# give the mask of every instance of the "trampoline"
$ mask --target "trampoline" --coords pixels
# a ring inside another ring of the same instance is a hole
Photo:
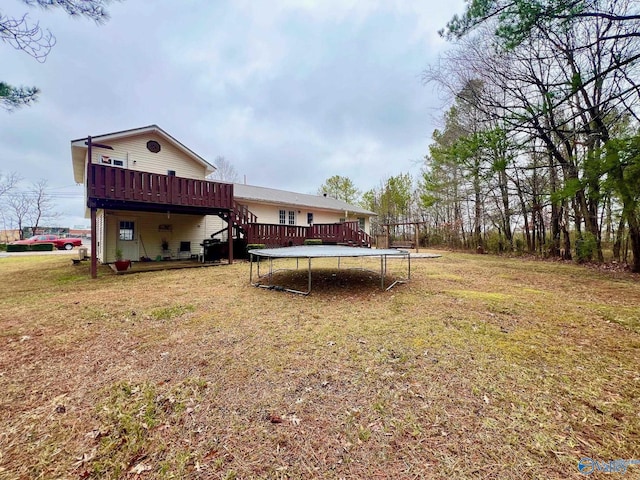
[[[313,246],[298,246],[263,249],[255,249],[249,250],[250,260],[250,282],[253,286],[306,295],[310,294],[312,287],[312,279],[311,275],[312,265],[312,259],[321,258],[338,258],[338,268],[340,268],[340,259],[351,257],[380,257],[380,284],[382,290],[389,290],[399,283],[404,283],[410,279],[410,257],[409,252],[395,249],[373,249],[361,247],[355,247],[332,245],[315,245]],[[299,259],[308,259],[308,290],[304,291],[272,285],[271,281],[274,273],[273,264],[273,259],[296,259],[296,266],[299,267]],[[386,289],[385,287],[385,276],[387,269],[387,261],[388,257],[406,259],[407,263],[407,277],[394,280]],[[269,278],[270,283],[266,285],[253,280],[253,271],[254,257],[257,257],[257,273],[258,281],[261,277],[260,272],[260,258],[269,258],[269,272],[261,276]]]

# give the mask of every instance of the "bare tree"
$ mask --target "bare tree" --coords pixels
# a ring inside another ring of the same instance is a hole
[[[31,235],[34,235],[43,221],[55,219],[58,215],[54,209],[54,205],[51,197],[47,190],[47,180],[41,180],[34,183],[30,189],[26,191],[8,193],[5,203],[6,209],[6,215],[13,226],[19,230],[20,238],[24,238],[24,233],[27,228],[31,230]]]
[[[215,172],[214,172],[206,178],[213,180],[217,180],[234,183],[239,181],[239,175],[235,168],[224,156],[219,156],[214,160],[214,164],[216,168]]]
[[[8,243],[7,224],[8,220],[7,215],[8,212],[7,197],[16,186],[20,180],[20,178],[18,174],[14,172],[7,174],[3,174],[0,171],[0,219],[2,222],[2,228],[5,232],[5,238],[1,240]]]
[[[13,190],[21,178],[18,174],[14,172],[7,174],[3,174],[0,171],[0,202],[5,195]]]
[[[49,220],[56,218],[58,215],[54,210],[53,202],[50,196],[47,192],[47,180],[39,180],[38,182],[34,183],[31,192],[29,193],[31,200],[30,208],[27,214],[27,219],[30,224],[32,235],[35,235],[42,221]]]
[[[29,195],[25,193],[21,193],[19,194],[11,195],[7,203],[8,211],[12,224],[18,228],[20,240],[24,238],[24,227],[30,211],[31,199]]]

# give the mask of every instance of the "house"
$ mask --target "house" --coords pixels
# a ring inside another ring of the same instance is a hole
[[[71,145],[74,180],[85,186],[86,216],[91,219],[92,276],[96,277],[97,263],[114,263],[117,250],[130,260],[189,257],[197,253],[206,242],[217,242],[221,254],[232,262],[234,246],[256,243],[278,246],[302,244],[306,238],[321,238],[325,242],[370,246],[370,238],[365,232],[372,213],[329,197],[300,194],[258,187],[205,180],[216,168],[155,124],[145,127],[72,140]]]
[[[234,197],[236,204],[251,211],[256,217],[256,221],[246,227],[247,242],[281,245],[295,245],[303,243],[306,238],[320,238],[325,242],[344,243],[370,246],[370,239],[367,233],[370,228],[370,217],[377,214],[326,195],[311,195],[242,184],[234,184]]]

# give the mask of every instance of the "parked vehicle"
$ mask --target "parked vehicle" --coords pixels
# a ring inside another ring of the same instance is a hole
[[[53,243],[56,248],[62,250],[62,249],[69,250],[82,245],[82,240],[79,238],[65,238],[54,235],[37,235],[27,239],[11,242],[11,244],[18,245],[30,245],[46,243]]]

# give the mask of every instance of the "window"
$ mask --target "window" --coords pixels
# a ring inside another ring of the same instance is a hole
[[[130,241],[134,240],[134,222],[130,221],[120,221],[119,235],[119,239],[123,241]]]
[[[310,212],[308,213],[307,214],[307,224],[311,225],[313,222],[313,214],[314,213]]]
[[[286,214],[285,210],[279,210],[279,223],[281,224],[285,224],[286,222]]]
[[[120,167],[125,167],[125,160],[121,159],[118,159],[104,155],[100,155],[100,163],[103,164],[115,166]]]
[[[289,225],[294,225],[296,224],[295,211],[289,211],[288,214],[288,220]]]
[[[365,218],[363,217],[358,217],[359,228],[362,230],[366,229],[365,228]]]
[[[168,170],[167,175],[170,176],[176,176],[176,171],[174,170]]]
[[[148,141],[146,145],[148,150],[153,153],[157,153],[161,151],[161,146],[157,141],[151,140],[149,141]]]

